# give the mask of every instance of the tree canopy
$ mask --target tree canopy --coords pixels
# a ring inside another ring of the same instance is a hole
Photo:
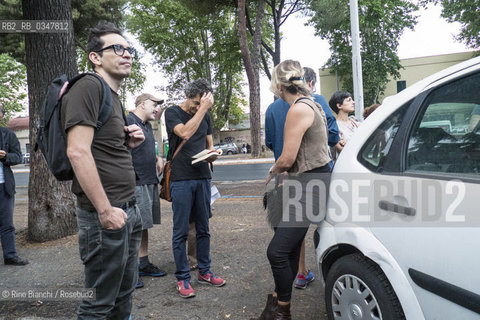
[[[261,55],[263,70],[269,79],[271,79],[270,70],[281,62],[281,33],[280,28],[291,15],[302,10],[307,10],[305,6],[305,0],[271,0],[266,2],[266,9],[264,25],[264,30],[262,33],[262,48]],[[249,30],[252,34],[251,23],[252,22],[248,21]],[[269,64],[270,60],[274,63],[271,67]]]
[[[480,4],[478,0],[465,0],[461,1],[455,0],[422,0],[421,4],[425,6],[429,3],[441,4],[443,8],[442,15],[448,22],[459,22],[461,25],[461,32],[456,36],[456,40],[465,43],[465,45],[471,48],[476,49],[480,48],[480,17],[479,12]]]
[[[214,127],[219,130],[226,122],[237,123],[242,119],[240,107],[243,103],[241,58],[236,34],[235,15],[233,8],[225,7],[214,14],[194,14],[182,1],[164,0],[151,1],[147,0],[132,0],[131,14],[128,18],[127,27],[137,38],[147,51],[152,54],[158,67],[169,78],[169,84],[164,88],[168,95],[178,100],[183,99],[183,88],[186,83],[199,78],[204,78],[211,83],[214,89],[215,104],[211,111]]]
[[[128,0],[71,0],[72,12],[72,17],[75,39],[75,45],[85,51],[89,30],[101,21],[108,21],[113,23],[119,27],[123,26],[125,22],[124,13]],[[25,63],[25,47],[23,34],[13,33],[4,33],[0,35],[0,41],[2,45],[0,48],[0,53],[7,53],[21,63]],[[21,0],[0,0],[0,19],[13,20],[19,20],[23,18]]]
[[[0,54],[0,83],[3,83],[0,87],[0,106],[4,107],[6,111],[5,117],[2,121],[4,125],[8,120],[11,112],[19,111],[23,109],[23,105],[22,100],[26,99],[26,69],[24,65],[18,62],[7,54]]]
[[[72,16],[78,67],[78,72],[85,72],[90,70],[88,59],[86,52],[86,46],[90,29],[95,26],[101,21],[108,21],[113,23],[122,30],[125,26],[125,14],[128,4],[128,0],[71,0]],[[2,33],[0,37],[1,46],[0,53],[6,53],[21,63],[25,64],[25,48],[24,35],[16,33]],[[132,93],[136,93],[142,88],[145,81],[145,77],[144,72],[145,68],[138,58],[133,62],[132,69],[132,74],[128,81],[124,82],[121,88],[120,94],[124,102],[127,92]],[[0,0],[0,19],[17,20],[23,19],[21,0]]]
[[[398,70],[402,67],[397,53],[398,42],[400,37],[405,29],[413,29],[416,23],[416,17],[413,13],[419,8],[410,1],[398,0],[359,0],[359,17],[363,83],[365,103],[370,104],[377,103],[379,95],[384,92],[389,76],[399,77]],[[309,6],[311,10],[309,24],[313,25],[318,36],[328,41],[331,47],[332,54],[325,67],[331,68],[332,73],[336,73],[343,82],[343,89],[352,92],[353,88],[351,46],[350,18],[348,0],[333,1],[329,0],[308,0]]]

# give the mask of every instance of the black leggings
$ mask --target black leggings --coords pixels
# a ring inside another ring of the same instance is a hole
[[[275,233],[269,245],[267,252],[267,256],[271,265],[273,275],[275,283],[275,291],[277,294],[279,301],[286,302],[291,301],[292,285],[297,273],[301,248],[302,243],[308,230],[308,226],[306,227],[280,227],[276,228]]]

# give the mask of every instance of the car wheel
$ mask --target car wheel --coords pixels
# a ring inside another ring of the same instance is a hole
[[[231,151],[227,151],[227,155],[232,155],[234,153]]]
[[[329,319],[361,320],[370,319],[380,320],[384,319],[393,320],[404,320],[405,318],[401,305],[390,283],[381,269],[372,261],[361,254],[353,254],[342,257],[335,262],[330,269],[327,275],[326,281],[325,296],[327,312]]]

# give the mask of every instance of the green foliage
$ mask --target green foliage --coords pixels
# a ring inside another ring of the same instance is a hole
[[[359,17],[364,97],[365,105],[373,104],[378,102],[378,97],[384,92],[389,76],[399,77],[398,69],[402,68],[397,54],[398,40],[406,28],[413,29],[417,17],[413,14],[419,8],[410,1],[398,0],[359,0]],[[312,11],[309,23],[314,26],[317,35],[328,41],[331,47],[332,54],[325,67],[331,68],[332,74],[336,72],[343,82],[343,90],[353,92],[351,45],[350,14],[348,0],[307,0]]]
[[[4,125],[8,120],[10,113],[13,112],[21,111],[24,106],[22,102],[26,97],[26,69],[24,65],[19,63],[7,54],[0,54],[0,83],[3,83],[0,87],[0,106],[5,107],[6,113],[3,122]]]
[[[425,6],[429,3],[440,4],[443,6],[442,16],[449,22],[459,22],[461,25],[461,29],[460,34],[456,36],[456,40],[465,43],[465,45],[471,48],[476,49],[480,48],[480,16],[479,12],[480,4],[479,0],[422,0],[421,4]]]
[[[142,90],[144,86],[146,78],[145,74],[146,68],[145,64],[141,62],[142,57],[137,51],[137,57],[133,60],[132,67],[132,72],[130,76],[123,81],[119,91],[119,96],[125,107],[126,107],[126,99],[128,94],[134,95]],[[93,71],[89,61],[87,53],[81,49],[77,47],[76,51],[77,55],[77,64],[79,72],[91,72]]]
[[[75,36],[77,44],[80,43],[86,44],[89,33],[89,29],[95,26],[99,21],[106,21],[114,23],[116,26],[121,27],[124,25],[124,12],[127,6],[128,0],[71,0],[72,12],[72,16]]]
[[[234,8],[226,6],[213,14],[200,14],[194,13],[180,1],[168,0],[132,0],[131,14],[127,22],[127,27],[153,56],[161,71],[169,77],[169,85],[165,89],[170,97],[179,100],[184,98],[183,89],[186,83],[199,78],[205,78],[211,83],[214,89],[215,106],[211,111],[215,129],[220,129],[226,122],[235,123],[241,120],[238,116],[242,102],[242,67],[235,24],[235,17]]]
[[[86,46],[90,29],[95,26],[101,21],[108,21],[113,23],[120,28],[123,28],[125,24],[125,17],[124,13],[127,8],[128,0],[71,0],[73,25],[74,29],[77,58],[79,68],[79,72],[84,72],[89,70],[88,59],[86,52]],[[7,53],[21,63],[25,63],[25,49],[24,38],[22,34],[10,33],[0,33],[0,53]],[[145,79],[143,72],[145,68],[137,59],[132,66],[132,75],[130,79],[123,84],[122,91],[122,96],[125,97],[126,92],[135,93],[142,89]],[[21,0],[0,0],[0,19],[15,20],[23,20]]]
[[[0,47],[0,54],[4,53],[8,54],[16,60],[22,63],[25,63],[25,48],[22,34],[14,33],[0,33],[0,43],[2,44]],[[21,7],[22,9],[21,0],[0,0],[0,20],[19,20],[23,19]]]
[[[125,24],[124,13],[128,0],[71,0],[73,25],[76,45],[84,49],[88,38],[89,30],[101,21],[109,21],[120,27]],[[24,63],[25,59],[23,34],[4,33],[0,35],[0,42],[2,45],[0,48],[0,53],[8,53],[18,61]],[[0,19],[5,20],[19,20],[23,19],[21,0],[0,0]]]

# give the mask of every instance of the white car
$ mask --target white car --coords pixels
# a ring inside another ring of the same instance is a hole
[[[329,319],[397,319],[420,320],[426,319],[451,320],[480,319],[480,56],[444,70],[413,85],[394,96],[385,99],[384,103],[366,119],[339,156],[332,173],[325,220],[320,223],[315,234],[315,242],[320,274],[325,286],[326,309]]]

